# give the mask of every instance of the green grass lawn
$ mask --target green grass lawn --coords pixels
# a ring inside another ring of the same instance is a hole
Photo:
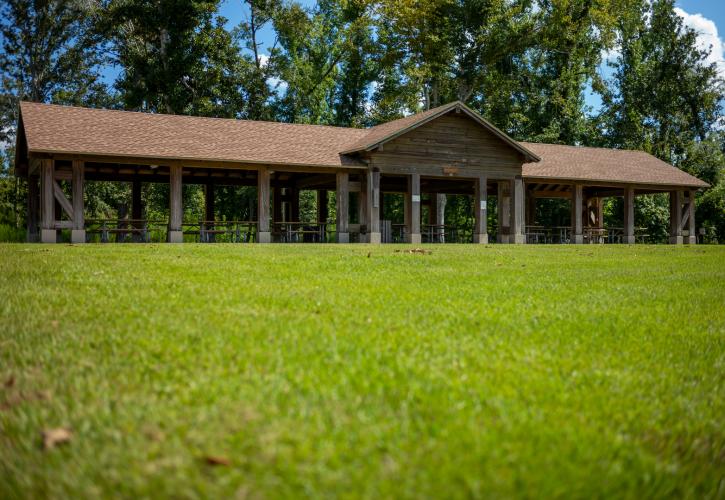
[[[172,496],[177,497],[430,497],[725,498],[725,247],[609,246],[425,246],[431,254],[408,254],[408,246],[111,245],[57,246],[0,244],[0,497]],[[44,450],[41,432],[63,426],[73,433],[69,442]]]

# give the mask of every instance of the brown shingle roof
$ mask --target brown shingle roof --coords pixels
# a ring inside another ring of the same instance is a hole
[[[523,164],[523,177],[533,178],[694,187],[708,187],[706,183],[644,152],[533,143],[517,143],[461,103],[456,102],[368,129],[362,129],[181,116],[83,108],[22,102],[21,114],[29,152],[75,154],[244,163],[334,167],[364,165],[345,153],[363,150],[398,136],[457,107],[486,127],[531,159],[542,161]]]
[[[643,151],[625,150],[532,143],[522,143],[528,148],[537,153],[542,159],[539,163],[528,163],[523,166],[523,178],[554,178],[558,179],[626,183],[697,187],[709,187],[707,183]]]
[[[65,153],[167,159],[195,160],[338,167],[362,165],[351,158],[338,154],[348,145],[368,132],[362,129],[195,117],[83,108],[22,102],[21,111],[29,152]]]

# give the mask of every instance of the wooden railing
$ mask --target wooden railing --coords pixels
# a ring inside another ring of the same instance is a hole
[[[534,226],[530,225],[525,227],[525,234],[527,243],[534,244],[540,243],[547,244],[567,244],[573,242],[571,226]],[[622,243],[624,240],[624,228],[618,227],[595,228],[593,227],[582,227],[583,242],[593,244],[611,244]],[[646,228],[639,227],[634,230],[635,241],[639,243],[647,243],[649,239]]]
[[[110,219],[86,219],[85,223],[86,233],[86,238],[90,241],[97,237],[104,243],[112,241],[121,242],[131,241],[132,242],[149,242],[156,239],[152,236],[156,232],[160,232],[165,234],[167,222],[160,220],[132,219]]]
[[[257,238],[257,229],[258,223],[255,221],[222,220],[224,221],[201,221],[197,224],[189,223],[182,226],[188,228],[184,230],[184,234],[198,234],[200,242],[205,243],[221,242],[238,243],[256,242]]]

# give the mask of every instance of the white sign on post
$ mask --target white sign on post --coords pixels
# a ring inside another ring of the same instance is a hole
[[[482,210],[486,210],[487,206],[487,201],[485,200],[481,200],[480,203],[480,209]]]
[[[412,202],[416,203],[421,201],[421,196],[419,195],[412,195]]]

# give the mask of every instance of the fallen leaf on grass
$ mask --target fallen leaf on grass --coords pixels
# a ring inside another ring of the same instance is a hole
[[[14,386],[15,382],[15,377],[11,375],[5,382],[4,384],[5,388],[10,388]]]
[[[42,432],[43,443],[44,449],[50,449],[55,447],[55,446],[69,442],[72,438],[72,431],[67,428],[57,428],[53,429],[47,429]]]
[[[208,465],[217,466],[227,466],[231,465],[231,461],[228,458],[220,456],[205,456],[205,460]]]
[[[162,431],[155,427],[148,426],[143,429],[143,433],[147,439],[157,442],[165,440],[165,435]]]
[[[432,254],[432,251],[427,251],[421,248],[413,248],[415,249],[406,250],[405,253],[412,254],[428,254],[428,255]],[[400,250],[394,250],[394,253],[398,253],[403,252]]]

